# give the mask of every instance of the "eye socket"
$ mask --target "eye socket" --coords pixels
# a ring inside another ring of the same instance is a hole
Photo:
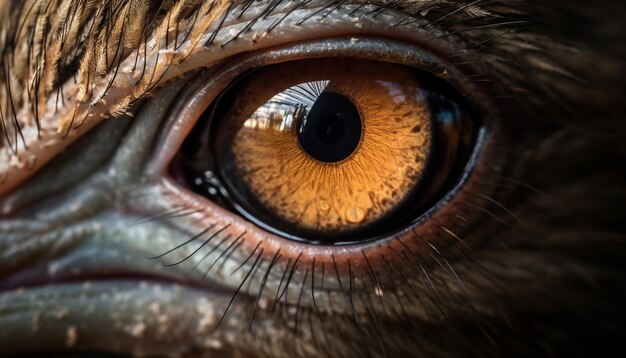
[[[186,140],[176,162],[179,179],[196,192],[234,211],[267,230],[281,236],[310,243],[335,244],[359,242],[393,234],[409,225],[436,203],[459,179],[473,146],[477,124],[465,99],[442,79],[413,67],[377,61],[348,58],[321,58],[308,60],[298,60],[266,66],[243,74],[222,92],[200,119]]]

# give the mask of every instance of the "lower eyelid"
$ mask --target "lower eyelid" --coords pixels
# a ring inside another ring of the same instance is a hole
[[[230,259],[236,261],[238,256],[239,263],[256,249],[263,249],[260,257],[270,261],[280,249],[281,261],[298,258],[302,263],[302,267],[307,267],[315,261],[318,265],[337,266],[343,275],[348,260],[351,264],[350,271],[356,274],[367,274],[371,267],[380,268],[381,258],[390,257],[390,253],[405,252],[417,260],[424,260],[424,266],[428,267],[434,254],[452,263],[459,258],[459,253],[469,254],[473,247],[485,238],[465,236],[468,226],[477,222],[484,213],[477,210],[468,210],[468,204],[478,207],[488,208],[489,201],[474,194],[479,193],[488,197],[495,188],[484,181],[485,176],[498,176],[498,167],[490,165],[490,160],[499,161],[495,149],[501,146],[494,140],[486,140],[480,162],[461,189],[439,208],[405,231],[386,239],[367,243],[342,246],[330,246],[308,245],[283,239],[267,232],[207,199],[197,195],[180,186],[176,181],[168,177],[163,178],[154,183],[154,188],[148,191],[159,193],[133,209],[139,211],[149,211],[160,212],[164,210],[173,212],[178,209],[185,208],[182,212],[191,214],[165,219],[187,233],[179,240],[183,242],[205,227],[212,225],[216,228],[226,228],[220,233],[220,237],[230,236],[231,240],[245,233],[245,238],[238,246],[238,252]],[[201,253],[189,261],[196,263],[203,257]]]
[[[141,205],[155,211],[166,201],[169,208],[182,206],[191,211],[200,210],[193,214],[163,219],[179,229],[182,234],[178,242],[184,242],[210,225],[215,225],[207,237],[219,231],[219,236],[183,264],[182,269],[196,267],[201,275],[206,268],[216,266],[201,278],[235,288],[245,282],[245,277],[252,272],[262,272],[252,276],[250,283],[243,287],[241,294],[253,297],[259,294],[261,299],[273,302],[282,290],[290,291],[277,302],[287,305],[293,304],[294,297],[298,298],[298,307],[349,315],[361,310],[360,305],[366,304],[361,295],[392,295],[389,299],[403,301],[403,313],[426,318],[436,303],[429,301],[412,304],[411,298],[405,295],[414,294],[412,290],[405,292],[409,280],[418,286],[418,279],[423,271],[427,277],[442,269],[448,274],[448,267],[460,267],[472,254],[473,246],[478,243],[476,235],[470,235],[466,224],[473,223],[482,213],[475,210],[469,215],[462,213],[464,221],[460,223],[457,217],[465,203],[471,202],[482,207],[487,204],[477,202],[471,194],[461,194],[453,198],[444,210],[436,213],[420,225],[388,239],[366,244],[336,247],[304,245],[279,238],[258,228],[212,202],[187,191],[171,179],[164,179],[148,190],[159,194],[145,198],[150,202]],[[197,241],[196,246],[182,248],[188,251],[175,256],[165,256],[159,259],[164,265],[185,259],[201,243]],[[488,193],[489,187],[477,180],[472,180],[467,184],[466,191]],[[217,246],[219,251],[208,259],[204,255]],[[467,287],[471,288],[462,273],[458,273]],[[266,283],[259,282],[265,274],[270,274]],[[484,170],[491,172],[493,168],[478,168],[477,171]],[[373,306],[369,309],[384,310],[384,307]],[[236,241],[241,235],[245,235],[245,239]],[[326,305],[334,301],[332,308]],[[197,274],[190,270],[191,277]],[[264,291],[258,290],[265,285]]]

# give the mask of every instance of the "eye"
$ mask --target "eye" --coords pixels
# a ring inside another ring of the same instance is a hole
[[[247,314],[249,322],[256,322],[259,309],[271,316],[276,307],[293,307],[332,314],[339,312],[357,317],[367,313],[354,305],[356,300],[367,307],[375,296],[397,297],[403,307],[420,294],[405,291],[416,285],[427,291],[430,268],[463,261],[480,237],[469,235],[492,200],[493,187],[487,179],[502,172],[502,160],[509,151],[497,140],[501,131],[496,112],[488,99],[489,87],[477,81],[483,72],[471,62],[455,64],[441,58],[445,52],[421,43],[372,35],[353,37],[338,36],[268,47],[240,54],[209,68],[198,70],[179,80],[178,93],[154,147],[155,158],[146,165],[148,183],[153,185],[149,195],[130,209],[147,211],[185,233],[152,258],[205,279],[223,283],[236,290],[216,326],[221,324],[240,294],[255,297],[257,302]],[[414,309],[419,317],[437,306],[434,301]],[[321,305],[320,296],[329,296]]]
[[[442,197],[459,178],[464,169],[473,145],[477,123],[463,97],[445,81],[419,68],[386,62],[351,58],[333,57],[308,60],[298,60],[265,66],[243,73],[215,99],[186,140],[174,164],[179,170],[182,184],[275,234],[308,243],[333,244],[361,242],[395,234],[408,226]]]

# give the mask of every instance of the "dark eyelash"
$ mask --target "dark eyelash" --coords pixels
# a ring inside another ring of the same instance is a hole
[[[299,253],[295,259],[282,257],[280,249],[266,256],[261,241],[245,258],[241,258],[228,276],[245,269],[243,276],[214,329],[218,329],[226,317],[232,304],[242,296],[254,303],[248,314],[248,331],[259,335],[257,325],[276,316],[293,319],[294,333],[302,326],[303,296],[308,295],[312,305],[307,311],[309,315],[316,314],[320,320],[324,314],[333,315],[334,307],[325,304],[322,311],[319,302],[325,294],[331,301],[339,298],[334,295],[339,294],[352,312],[352,322],[375,336],[384,351],[387,344],[378,324],[383,317],[373,317],[379,314],[375,306],[384,307],[385,298],[376,291],[383,291],[395,297],[396,306],[394,315],[407,314],[405,304],[419,305],[430,315],[441,315],[445,318],[447,313],[440,309],[438,301],[442,296],[453,295],[449,286],[440,276],[433,276],[428,267],[427,260],[419,256],[398,236],[393,239],[401,244],[400,249],[387,246],[389,254],[381,257],[383,268],[376,270],[371,264],[366,250],[361,250],[367,269],[362,273],[357,273],[353,268],[349,259],[341,265],[341,270],[334,257],[332,267],[316,264],[315,257],[309,267],[303,268],[300,262],[303,252]],[[218,236],[228,225],[217,227],[210,225],[189,239],[153,259],[163,259],[172,253],[200,240],[201,244],[188,255],[172,263],[163,262],[167,266],[177,266],[187,261],[194,255],[202,255],[201,259],[195,263],[190,272],[200,270],[204,279],[217,264],[221,266],[231,258],[245,238],[245,231],[236,237],[229,235],[220,238],[219,243],[209,249],[207,243]],[[449,276],[464,292],[468,292],[468,288],[449,260],[441,251],[429,243],[433,249],[430,258],[441,268],[440,272]],[[488,212],[495,221],[506,222],[508,227],[521,226],[514,214],[501,204],[496,206],[512,217],[514,223],[478,203],[474,205],[470,201],[466,210]],[[259,310],[260,301],[266,297],[268,279],[276,272],[280,280],[274,294],[269,296],[270,306],[266,311]],[[175,208],[164,213],[159,212],[158,216],[179,219],[192,214],[177,215],[192,208]],[[338,292],[325,289],[326,276],[334,276],[339,285]],[[465,261],[478,265],[471,257],[469,250],[455,246]],[[409,273],[414,277],[419,277],[423,289],[418,293],[409,281]],[[298,271],[297,298],[289,297]],[[446,233],[460,239],[449,226],[438,224]],[[477,265],[476,273],[486,280],[493,280]],[[386,282],[379,277],[384,276],[397,276],[399,281]],[[400,261],[405,263],[415,271],[407,271],[399,266]],[[335,329],[341,330],[341,326],[348,323],[343,317]],[[476,308],[468,303],[464,303],[469,311],[476,313]],[[212,255],[219,252],[218,256],[211,262],[204,262]],[[355,308],[355,301],[365,308],[359,312]],[[415,233],[413,240],[425,240]],[[363,317],[369,317],[367,326],[362,322]],[[258,276],[262,277],[259,284],[253,280]],[[290,308],[295,310],[295,314],[287,314]],[[205,271],[200,269],[201,265],[208,267]],[[400,298],[399,293],[407,302]]]

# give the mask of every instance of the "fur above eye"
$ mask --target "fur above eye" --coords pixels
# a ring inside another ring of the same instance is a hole
[[[334,244],[359,242],[392,235],[408,227],[442,198],[460,178],[474,144],[477,122],[464,98],[447,82],[429,73],[410,66],[351,58],[329,57],[325,58],[292,61],[261,67],[243,74],[221,93],[202,116],[185,142],[177,158],[180,180],[196,192],[226,207],[267,230],[281,236],[309,243]]]

